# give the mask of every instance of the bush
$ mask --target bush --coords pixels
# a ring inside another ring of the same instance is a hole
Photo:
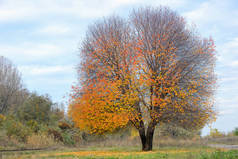
[[[7,135],[10,139],[10,137],[14,137],[20,141],[22,142],[26,142],[28,135],[29,137],[32,133],[31,129],[29,129],[29,128],[25,126],[21,123],[13,119],[6,119],[5,123],[4,121],[4,126],[6,130]]]
[[[63,134],[62,132],[63,142],[65,145],[69,145],[70,146],[71,145],[75,145],[75,140],[74,142],[73,134],[69,132],[65,131]]]
[[[26,124],[33,132],[37,133],[40,129],[40,125],[34,120],[30,120],[26,122]]]
[[[238,136],[238,128],[234,128],[236,129],[233,131],[234,136]]]
[[[4,125],[3,124],[6,119],[6,117],[4,115],[0,114],[0,127]]]
[[[223,134],[222,133],[217,130],[219,129],[214,128],[213,130],[211,127],[210,131],[210,135],[208,136],[213,137],[221,137],[225,135]]]
[[[59,121],[58,126],[61,130],[66,130],[71,128],[73,127],[69,124],[65,122],[60,122]]]
[[[55,141],[59,141],[63,142],[63,138],[60,132],[59,131],[52,128],[49,128],[48,131],[48,135],[53,137]]]

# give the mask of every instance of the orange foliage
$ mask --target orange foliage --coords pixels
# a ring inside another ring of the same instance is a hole
[[[76,99],[72,104],[70,108],[70,113],[72,116],[73,120],[80,129],[86,130],[91,133],[96,133],[101,134],[105,132],[110,132],[117,128],[125,126],[128,122],[128,109],[124,109],[126,107],[119,102],[120,95],[115,82],[108,81],[104,80],[98,81],[96,85],[92,84],[86,88],[83,92],[84,92],[83,96]]]

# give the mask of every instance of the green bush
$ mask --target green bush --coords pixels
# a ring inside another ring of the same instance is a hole
[[[75,145],[75,140],[74,142],[73,134],[69,132],[65,131],[63,134],[62,132],[63,142],[65,145]]]
[[[53,137],[55,141],[59,142],[57,141],[59,141],[63,142],[63,138],[61,132],[60,131],[53,128],[49,128],[48,131],[48,135]]]
[[[30,120],[26,122],[26,124],[33,132],[37,133],[40,129],[40,125],[34,120]]]
[[[234,128],[236,129],[233,131],[234,136],[238,136],[238,128]]]
[[[4,125],[3,124],[6,119],[6,117],[4,115],[0,114],[0,127]]]
[[[217,131],[219,130],[215,128],[213,130],[211,127],[210,131],[210,135],[208,136],[213,137],[220,137],[224,136],[221,132]]]
[[[20,122],[15,120],[16,119],[10,118],[9,120],[9,118],[5,120],[4,124],[5,130],[6,128],[6,133],[9,138],[11,137],[15,137],[18,141],[25,142],[26,142],[28,135],[29,137],[32,133],[31,129],[25,126],[21,123]]]

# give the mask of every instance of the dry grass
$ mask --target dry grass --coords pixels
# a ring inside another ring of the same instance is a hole
[[[198,147],[205,146],[207,145],[207,141],[199,138],[187,139],[180,138],[162,137],[155,137],[154,139],[153,146],[156,150],[157,148],[170,147]],[[112,138],[106,139],[99,141],[94,141],[82,143],[80,145],[81,149],[83,147],[95,147],[99,148],[108,147],[137,147],[139,150],[141,146],[141,142],[139,137],[129,138],[131,137],[127,137],[125,138]]]
[[[114,146],[121,147],[139,147],[141,143],[140,144],[139,138],[133,138],[135,139],[127,138],[111,138],[107,139],[99,140],[95,141],[83,142],[80,144],[80,147],[116,147]]]
[[[238,136],[229,136],[225,137],[221,137],[213,138],[209,138],[207,139],[209,143],[219,144],[234,145],[238,145]]]
[[[26,148],[27,147],[28,148],[46,148],[55,146],[59,144],[60,143],[58,143],[55,141],[54,141],[53,137],[49,136],[45,134],[33,134],[27,138]]]
[[[162,137],[159,137],[154,139],[154,147],[189,147],[193,146],[191,147],[202,146],[206,146],[207,144],[206,140],[203,140],[199,138],[194,138],[188,139],[190,138],[186,139],[180,138]]]

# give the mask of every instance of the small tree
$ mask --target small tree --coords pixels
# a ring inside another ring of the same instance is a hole
[[[147,151],[152,149],[154,131],[157,124],[167,123],[171,123],[188,128],[199,129],[212,119],[214,114],[213,109],[212,99],[215,77],[213,72],[215,63],[214,44],[212,39],[203,39],[196,35],[194,31],[187,26],[185,20],[175,12],[165,7],[158,8],[143,8],[133,11],[128,21],[117,17],[111,17],[98,22],[90,27],[81,49],[81,63],[78,68],[79,75],[80,87],[75,86],[69,111],[76,126],[93,133],[101,134],[107,132],[111,132],[130,123],[138,130],[141,140],[142,146],[142,150]]]

